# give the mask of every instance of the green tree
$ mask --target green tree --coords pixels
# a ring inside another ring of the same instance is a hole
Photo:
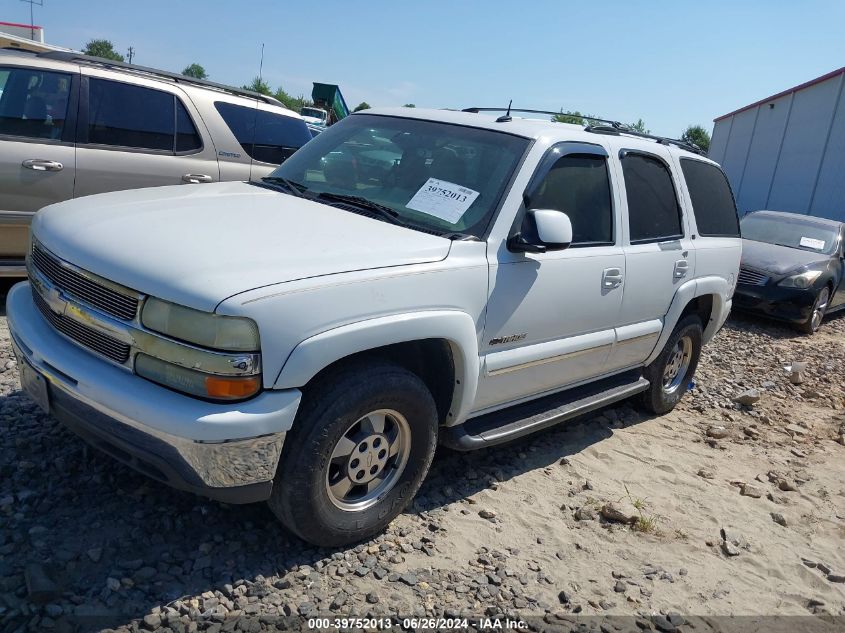
[[[184,69],[181,74],[185,76],[194,78],[199,79],[207,79],[208,75],[204,67],[196,63],[192,63]]]
[[[83,54],[123,62],[125,57],[114,50],[114,46],[111,41],[104,39],[95,39],[89,41],[83,50]]]
[[[369,109],[372,107],[367,102],[363,101],[356,106],[353,111],[357,112]]]
[[[706,129],[700,125],[689,125],[683,133],[681,137],[682,141],[696,145],[705,152],[708,152],[711,140],[710,135]]]
[[[565,112],[561,109],[559,114],[553,116],[551,120],[554,122],[566,123],[578,125],[584,125],[583,115],[578,111],[567,111]]]
[[[404,104],[403,107],[410,108],[414,108],[416,107],[415,104],[411,103],[406,103],[408,104]]]
[[[290,109],[294,109],[294,98],[288,93],[280,85],[272,95],[278,100],[286,107]]]
[[[241,87],[247,90],[270,96],[274,95],[273,94],[268,84],[259,77],[255,77],[250,84],[247,84]]]
[[[633,131],[646,134],[650,133],[650,130],[646,128],[644,121],[640,118],[634,123],[628,124],[628,127]]]

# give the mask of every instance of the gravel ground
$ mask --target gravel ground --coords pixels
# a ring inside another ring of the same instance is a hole
[[[841,433],[845,428],[845,317],[830,318],[815,337],[801,337],[786,328],[747,318],[733,318],[703,354],[695,387],[669,416],[647,418],[627,404],[505,447],[465,455],[440,449],[428,478],[412,507],[375,540],[345,549],[314,549],[286,533],[263,505],[227,506],[166,488],[99,454],[39,410],[20,390],[4,314],[0,310],[0,631],[143,630],[169,631],[272,630],[279,616],[409,616],[510,615],[526,618],[533,628],[607,626],[575,615],[611,614],[628,618],[632,629],[676,630],[686,614],[845,614],[845,558],[837,550],[845,538],[845,449]],[[802,384],[793,384],[783,365],[806,361]],[[716,630],[713,622],[696,630]]]

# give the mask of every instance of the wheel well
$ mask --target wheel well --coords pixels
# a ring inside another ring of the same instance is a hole
[[[699,317],[702,323],[702,327],[706,329],[712,315],[713,305],[713,297],[709,293],[692,299],[685,307],[679,318],[679,321],[689,315],[695,315]]]
[[[434,399],[437,407],[439,420],[442,424],[447,418],[452,402],[456,378],[454,357],[450,343],[445,339],[423,339],[392,344],[359,352],[340,359],[324,368],[314,376],[304,388],[348,363],[365,361],[369,359],[389,360],[415,374],[426,384]]]

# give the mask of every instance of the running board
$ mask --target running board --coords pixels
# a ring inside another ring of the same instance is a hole
[[[563,391],[558,393],[470,419],[459,425],[442,429],[441,442],[452,449],[465,451],[497,445],[549,427],[630,397],[648,389],[651,383],[641,375],[640,371],[636,370]]]

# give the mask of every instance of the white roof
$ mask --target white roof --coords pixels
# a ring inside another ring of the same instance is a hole
[[[525,118],[513,113],[511,121],[501,123],[495,120],[505,112],[485,112],[475,113],[452,110],[398,107],[392,108],[374,108],[352,114],[352,116],[368,114],[420,119],[481,128],[504,132],[532,139],[546,138],[554,142],[561,140],[586,142],[595,144],[605,135],[586,131],[583,126],[574,124],[553,122],[550,116],[544,118]],[[629,139],[631,148],[647,150],[658,141],[650,139],[619,133]],[[673,145],[663,145],[673,152],[706,160],[706,158]]]

